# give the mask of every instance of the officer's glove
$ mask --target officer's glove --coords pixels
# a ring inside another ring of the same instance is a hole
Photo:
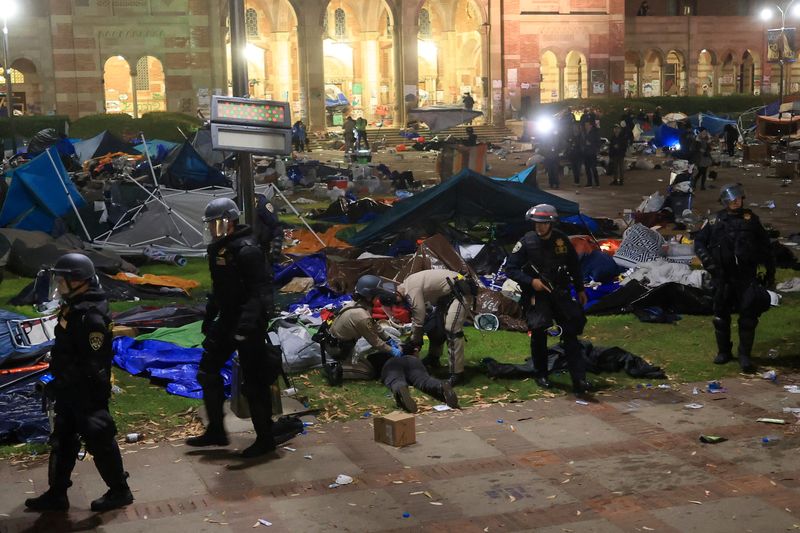
[[[391,353],[393,357],[399,357],[403,356],[403,352],[399,347],[395,346],[391,346]]]
[[[386,342],[393,348],[399,348],[399,345],[397,340],[393,338],[391,338]]]

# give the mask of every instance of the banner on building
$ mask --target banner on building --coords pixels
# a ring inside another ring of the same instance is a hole
[[[788,62],[794,62],[797,60],[796,37],[796,28],[786,28],[782,29],[773,29],[767,30],[767,61],[770,63],[777,63],[781,61]]]
[[[606,71],[601,69],[596,70],[591,70],[590,74],[591,78],[592,94],[605,94],[606,90]]]

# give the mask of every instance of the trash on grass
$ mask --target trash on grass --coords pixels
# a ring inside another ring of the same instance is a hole
[[[701,435],[699,438],[700,441],[704,443],[713,444],[721,443],[727,441],[728,439],[720,436],[706,435]]]
[[[700,409],[704,407],[704,405],[703,404],[695,403],[689,403],[691,404],[686,404],[684,407],[688,409]]]
[[[781,419],[773,418],[758,418],[757,422],[781,425],[786,424],[785,420]]]
[[[452,410],[452,408],[444,404],[440,404],[442,405],[437,405],[433,406],[433,409],[438,412],[440,412]]]

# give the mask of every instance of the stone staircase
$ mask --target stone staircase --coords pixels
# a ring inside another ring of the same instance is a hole
[[[501,143],[506,137],[515,136],[513,131],[505,126],[481,125],[474,125],[473,128],[479,142]],[[399,144],[413,144],[413,142],[406,139],[400,134],[400,130],[396,128],[368,128],[368,138],[371,143],[385,138],[385,145],[387,148],[396,146]],[[461,125],[436,134],[432,134],[427,127],[421,127],[418,134],[426,139],[432,139],[434,135],[438,135],[439,139],[444,139],[449,135],[458,138],[466,138],[465,128],[469,126]],[[309,147],[313,150],[322,148],[325,142],[318,139],[313,138],[309,140]]]

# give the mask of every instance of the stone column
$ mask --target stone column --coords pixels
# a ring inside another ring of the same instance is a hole
[[[402,1],[398,7],[400,14],[400,24],[398,30],[400,41],[399,51],[400,59],[399,63],[400,69],[401,100],[403,104],[402,113],[398,126],[403,127],[407,122],[407,110],[416,106],[418,102],[418,87],[419,81],[417,40],[418,36],[418,11],[416,2]]]
[[[461,103],[461,81],[458,58],[459,51],[458,42],[458,34],[453,30],[444,31],[444,35],[440,42],[440,46],[438,59],[443,73],[441,80],[442,87],[436,87],[445,92],[445,103],[449,104],[456,103]],[[473,79],[470,83],[473,88],[472,93],[473,97],[476,97]]]
[[[308,131],[324,131],[326,127],[326,117],[324,83],[324,59],[321,22],[324,6],[313,2],[304,2],[300,9],[296,9],[298,20],[298,52],[300,57],[301,97],[302,116],[308,125]]]
[[[487,88],[490,104],[488,121],[495,126],[505,126],[503,107],[502,89],[494,89],[493,80],[504,80],[503,69],[503,2],[497,1],[491,1],[489,8],[489,17],[487,29],[488,33],[487,39],[489,43],[489,67],[487,75]],[[494,93],[500,90],[501,100],[495,100]]]
[[[364,117],[369,121],[375,120],[375,107],[371,103],[372,97],[378,98],[380,87],[380,53],[378,40],[379,36],[378,31],[366,31],[361,33],[361,73],[360,77],[362,88],[362,92],[361,96],[364,113]]]
[[[139,118],[140,115],[138,109],[138,101],[137,78],[137,71],[134,64],[134,68],[130,70],[131,84],[132,88],[131,92],[133,111],[133,118]]]
[[[272,62],[273,68],[267,70],[264,74],[267,79],[271,82],[272,88],[272,99],[291,102],[292,98],[292,67],[291,44],[291,32],[273,32],[270,37],[270,50],[272,57]]]
[[[559,74],[558,87],[558,101],[562,101],[565,100],[565,90],[566,82],[565,84],[566,70],[566,63],[558,62],[557,66]]]

